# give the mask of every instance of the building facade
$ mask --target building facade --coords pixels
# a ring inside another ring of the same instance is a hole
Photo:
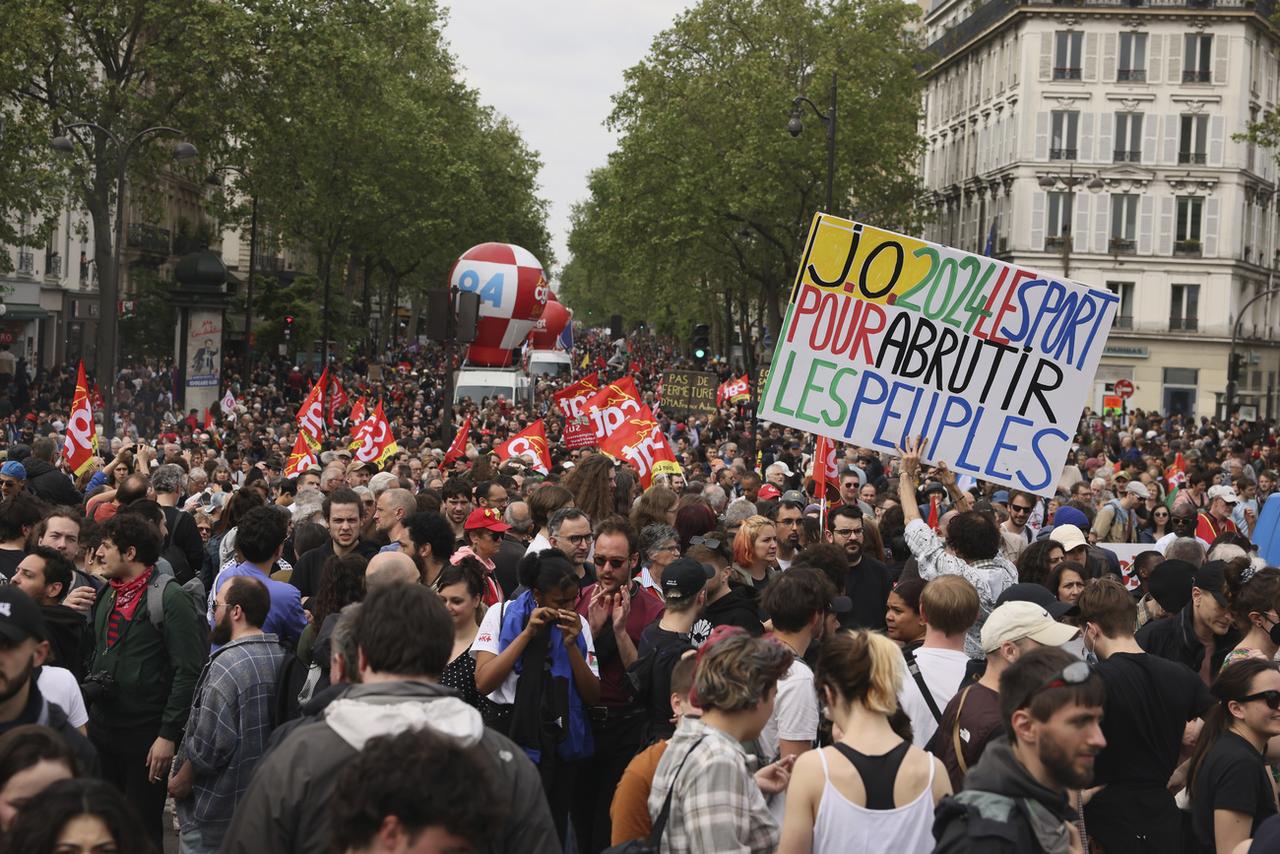
[[[1006,260],[1111,290],[1120,296],[1118,317],[1102,357],[1090,402],[1097,410],[1116,379],[1129,379],[1136,387],[1130,407],[1210,417],[1223,409],[1233,325],[1239,320],[1238,350],[1246,357],[1236,396],[1244,415],[1279,417],[1280,297],[1264,293],[1280,286],[1276,152],[1256,147],[1238,136],[1276,104],[1280,62],[1280,37],[1268,22],[1272,4],[1233,0],[1030,3],[1013,0],[939,0],[926,15],[923,27],[935,64],[925,72],[923,179],[934,214],[928,238],[977,253],[988,249]]]

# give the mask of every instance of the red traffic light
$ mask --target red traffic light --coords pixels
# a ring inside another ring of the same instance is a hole
[[[291,315],[286,315],[284,319],[286,325],[292,325],[294,322],[294,317]]]

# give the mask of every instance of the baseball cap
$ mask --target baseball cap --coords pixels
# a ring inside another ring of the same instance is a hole
[[[1238,497],[1235,491],[1231,486],[1218,485],[1211,487],[1208,491],[1208,497],[1211,501],[1215,499],[1220,498],[1230,505],[1238,502]]]
[[[786,477],[790,477],[794,476],[792,469],[784,461],[776,461],[767,467],[766,471],[775,469],[782,471]]]
[[[8,476],[21,480],[25,480],[27,476],[26,470],[22,463],[15,461],[8,461],[0,465],[0,475]]]
[[[464,530],[489,530],[498,533],[503,533],[510,529],[509,525],[504,522],[500,513],[496,508],[488,507],[486,508],[477,508],[471,511],[464,524]]]
[[[995,652],[1005,641],[1016,641],[1028,638],[1046,646],[1061,646],[1074,638],[1078,633],[1078,629],[1056,621],[1044,607],[1028,601],[1008,601],[993,610],[983,625],[980,635],[982,650],[987,653]]]
[[[1079,508],[1068,506],[1063,506],[1058,509],[1053,518],[1055,526],[1070,525],[1082,530],[1089,527],[1088,517]]]
[[[1153,569],[1147,580],[1147,589],[1154,600],[1168,613],[1178,613],[1190,600],[1194,577],[1196,573],[1195,567],[1187,561],[1174,559],[1161,561]]]
[[[662,572],[662,590],[664,599],[678,601],[696,596],[705,586],[707,580],[714,576],[715,569],[690,558],[682,557],[669,564]]]
[[[769,484],[764,484],[759,489],[757,494],[758,500],[771,500],[779,497],[780,493],[776,486]]]
[[[1013,601],[1030,602],[1042,607],[1055,619],[1078,613],[1078,606],[1058,600],[1051,590],[1041,584],[1021,582],[1013,584],[1004,590],[997,599],[997,607],[1002,604]]]
[[[1056,524],[1049,538],[1063,547],[1064,552],[1069,552],[1083,545],[1087,545],[1087,541],[1080,528],[1072,524]]]
[[[830,613],[837,614],[842,614],[851,612],[853,608],[851,597],[840,595],[832,599],[829,605]]]
[[[991,501],[995,503],[1006,504],[1010,501],[1010,496],[1008,490],[997,490],[991,497]]]
[[[1203,564],[1194,574],[1192,581],[1192,587],[1211,594],[1224,607],[1228,605],[1224,592],[1225,584],[1225,571],[1226,561],[1216,560]]]
[[[13,643],[20,643],[30,638],[42,641],[48,638],[46,625],[39,607],[32,598],[16,586],[6,584],[0,587],[0,636]]]
[[[802,504],[808,504],[808,498],[804,493],[799,490],[788,490],[781,495],[781,500],[794,502]]]
[[[1141,499],[1145,500],[1150,498],[1150,493],[1146,485],[1139,481],[1131,481],[1125,488],[1126,493],[1135,495]]]

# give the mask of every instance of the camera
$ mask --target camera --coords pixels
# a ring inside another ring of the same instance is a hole
[[[92,705],[96,701],[110,698],[115,692],[117,684],[113,675],[104,671],[99,671],[87,675],[80,687],[86,706]]]

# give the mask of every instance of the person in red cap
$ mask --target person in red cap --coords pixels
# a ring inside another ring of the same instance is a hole
[[[494,558],[500,550],[503,534],[511,528],[503,521],[501,513],[494,507],[472,509],[464,524],[464,534],[467,544],[453,553],[450,562],[456,565],[465,557],[475,557],[486,569],[485,583],[486,589],[483,598],[484,605],[491,606],[503,601],[501,589],[495,581],[493,575],[495,568]]]

